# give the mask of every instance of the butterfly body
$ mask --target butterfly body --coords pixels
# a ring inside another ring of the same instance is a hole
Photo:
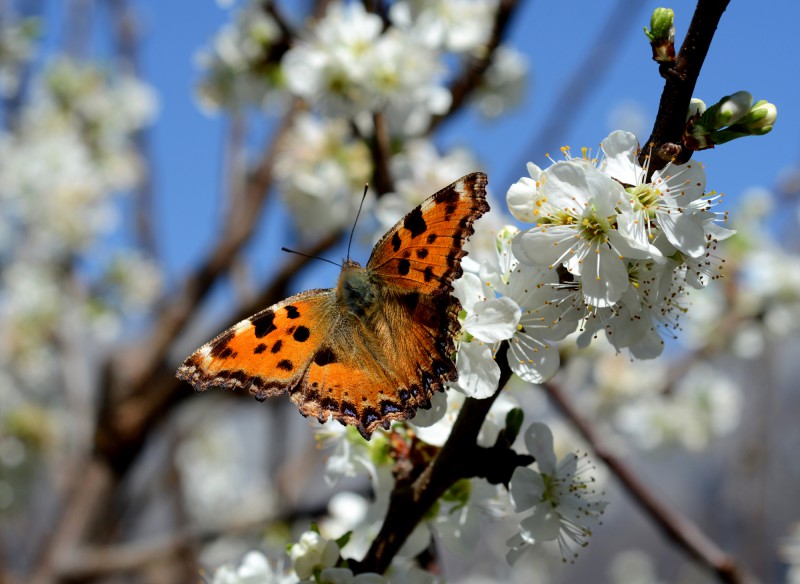
[[[489,208],[485,200],[486,176],[475,172],[446,187],[415,208],[379,241],[365,267],[346,259],[335,289],[307,291],[289,298],[233,326],[192,354],[178,370],[178,377],[191,382],[198,391],[213,386],[250,391],[258,400],[288,392],[302,414],[326,421],[331,415],[342,423],[354,425],[367,439],[378,426],[388,428],[390,421],[412,418],[417,408],[429,408],[433,393],[444,390],[444,382],[456,380],[454,335],[459,331],[458,314],[461,305],[450,294],[452,281],[461,274],[462,244],[473,231],[472,223]]]

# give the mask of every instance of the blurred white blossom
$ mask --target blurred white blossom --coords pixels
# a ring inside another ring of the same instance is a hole
[[[309,113],[301,113],[282,143],[275,167],[276,176],[281,182],[281,192],[284,200],[303,235],[308,238],[318,239],[351,223],[357,212],[364,186],[371,174],[372,168],[369,151],[363,142],[354,138],[347,122],[342,119],[321,119]]]
[[[389,14],[392,24],[404,30],[417,41],[437,49],[441,48],[453,52],[477,52],[486,45],[491,35],[498,0],[399,0],[391,5]]]
[[[263,3],[253,0],[248,0],[245,5],[237,10],[234,21],[223,26],[208,47],[199,52],[196,59],[205,74],[197,86],[197,97],[200,105],[209,113],[221,108],[237,110],[247,106],[265,106],[277,98],[282,82],[278,64],[270,62],[271,52],[277,44],[284,41],[279,26],[265,9]]]
[[[407,120],[405,131],[409,135],[422,131],[431,115],[445,112],[450,103],[450,95],[442,80],[443,69],[435,51],[415,41],[395,26],[383,31],[383,22],[378,15],[367,12],[361,3],[334,2],[328,8],[324,17],[312,27],[308,38],[288,51],[283,57],[282,66],[287,85],[292,92],[318,105],[323,113],[353,117],[362,112],[384,111],[390,119],[396,114]]]
[[[297,577],[290,573],[286,573],[278,568],[273,567],[264,555],[258,551],[251,551],[244,556],[239,566],[235,567],[228,565],[223,566],[217,569],[212,578],[211,584],[294,584],[298,582]]]

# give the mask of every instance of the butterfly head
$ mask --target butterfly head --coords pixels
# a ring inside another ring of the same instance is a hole
[[[372,281],[369,273],[358,262],[348,259],[344,263],[338,283],[336,296],[341,310],[362,318],[375,303],[377,298],[375,285]]]

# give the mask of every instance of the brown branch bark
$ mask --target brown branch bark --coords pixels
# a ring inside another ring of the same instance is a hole
[[[753,584],[758,581],[731,556],[726,553],[701,531],[697,525],[677,510],[668,506],[654,494],[653,489],[644,483],[630,467],[606,445],[592,424],[581,415],[575,405],[556,383],[548,382],[543,385],[546,392],[555,405],[575,426],[597,456],[603,461],[633,499],[665,534],[671,540],[690,556],[713,571],[720,581],[735,584]]]
[[[372,139],[369,144],[372,155],[374,169],[373,178],[378,197],[390,192],[394,192],[394,184],[390,169],[391,148],[389,131],[387,122],[385,116],[379,112],[373,115],[374,134]]]
[[[430,508],[450,487],[463,478],[484,477],[494,483],[508,483],[515,467],[532,463],[533,457],[517,454],[500,441],[493,448],[483,448],[477,445],[477,438],[485,418],[498,395],[510,378],[512,373],[506,359],[508,345],[505,341],[495,356],[501,371],[498,389],[492,397],[482,400],[467,398],[455,423],[448,440],[428,467],[417,477],[406,483],[398,481],[392,493],[388,511],[380,531],[363,560],[354,566],[356,572],[372,572],[383,573],[408,537]]]
[[[668,162],[673,159],[678,163],[686,163],[691,157],[694,151],[682,146],[682,137],[686,122],[686,116],[695,86],[715,32],[729,0],[699,0],[682,46],[676,58],[675,67],[664,69],[665,83],[653,129],[640,155],[640,161],[643,165],[651,149],[654,154],[651,158],[649,170],[650,174],[665,167]]]

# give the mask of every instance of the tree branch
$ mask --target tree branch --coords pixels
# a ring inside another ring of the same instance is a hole
[[[543,385],[546,392],[558,409],[571,421],[599,458],[603,461],[633,499],[665,534],[688,554],[715,572],[720,581],[735,584],[754,584],[757,580],[702,532],[695,523],[675,509],[669,507],[654,495],[651,488],[646,485],[639,479],[631,468],[604,443],[600,435],[588,421],[581,416],[576,407],[558,385],[552,382],[548,382]]]
[[[492,482],[508,482],[514,469],[518,466],[533,463],[532,457],[514,453],[501,443],[487,449],[477,445],[478,434],[492,405],[512,374],[506,358],[508,343],[504,342],[496,355],[496,360],[502,371],[497,391],[492,397],[481,400],[467,398],[449,436],[448,440],[431,463],[411,482],[398,481],[391,495],[389,507],[381,529],[363,560],[353,566],[356,572],[372,572],[383,573],[408,537],[434,503],[454,484],[460,479],[482,476],[489,477]]]
[[[679,164],[687,162],[693,154],[692,150],[682,145],[683,132],[686,125],[686,116],[695,86],[715,32],[723,13],[730,0],[699,0],[685,38],[677,57],[675,67],[665,70],[665,84],[661,97],[658,111],[652,132],[639,156],[640,163],[644,165],[651,150],[650,145],[654,154],[650,159],[649,175],[663,168],[672,160]]]

